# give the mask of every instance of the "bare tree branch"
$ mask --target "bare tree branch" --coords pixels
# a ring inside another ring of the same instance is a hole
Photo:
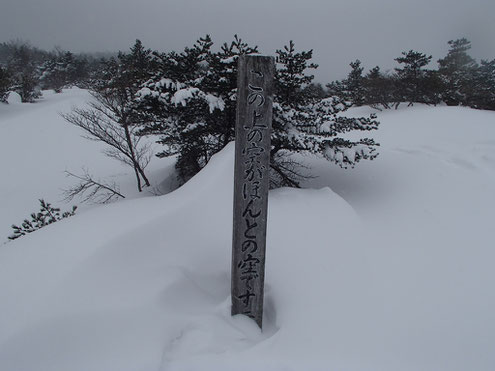
[[[63,190],[64,200],[66,201],[70,201],[76,197],[76,196],[80,198],[82,202],[107,203],[116,198],[125,198],[125,196],[120,193],[118,187],[115,182],[111,183],[105,183],[99,180],[95,180],[88,170],[83,168],[83,174],[79,176],[68,171],[65,171],[66,176],[74,177],[80,181],[78,184],[68,189]]]

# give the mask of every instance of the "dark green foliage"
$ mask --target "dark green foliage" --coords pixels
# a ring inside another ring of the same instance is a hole
[[[154,134],[160,136],[159,143],[164,144],[164,149],[157,156],[162,157],[177,155],[176,167],[181,178],[187,180],[205,166],[211,157],[234,139],[234,130],[236,106],[237,62],[239,55],[257,53],[257,48],[248,45],[236,36],[230,44],[224,43],[218,53],[211,50],[213,44],[210,37],[207,35],[199,40],[191,47],[187,47],[180,53],[175,52],[156,54],[158,69],[156,75],[146,83],[138,96],[138,103],[147,116],[141,132],[144,135]]]
[[[439,73],[443,83],[442,96],[442,100],[448,105],[452,106],[464,104],[469,106],[470,96],[474,94],[475,85],[474,76],[478,66],[475,60],[466,53],[471,49],[471,43],[465,38],[455,40],[449,41],[450,49],[446,57],[438,60],[439,68]]]
[[[436,76],[433,72],[424,68],[430,63],[432,57],[425,54],[411,50],[407,52],[402,52],[402,56],[395,59],[401,66],[401,68],[395,68],[396,74],[394,94],[394,100],[397,105],[403,102],[408,102],[410,107],[414,102],[432,104],[439,103],[439,92],[435,89],[434,80]]]
[[[39,74],[37,68],[37,56],[29,45],[25,44],[12,46],[12,55],[9,61],[8,66],[9,73],[11,74],[13,83],[12,89],[20,95],[21,101],[31,103],[41,96],[41,93],[39,85]]]
[[[22,41],[12,41],[8,43],[0,43],[0,65],[7,68],[11,77],[11,81],[13,85],[13,89],[20,94],[23,102],[32,102],[41,95],[39,89],[52,89],[59,93],[63,87],[77,86],[84,88],[88,88],[90,79],[96,77],[96,74],[102,70],[98,59],[93,55],[75,55],[68,51],[64,51],[57,48],[53,51],[49,52],[38,49]]]
[[[56,93],[60,93],[64,88],[79,84],[83,84],[88,77],[87,62],[85,59],[76,58],[71,52],[59,52],[53,56],[40,67],[41,73],[40,81],[43,89],[53,89]]]
[[[304,91],[304,87],[311,83],[314,77],[313,75],[308,75],[306,69],[315,69],[318,67],[316,64],[309,62],[312,58],[312,50],[299,52],[295,51],[294,43],[292,40],[282,49],[276,51],[276,59],[277,67],[275,79],[277,101],[282,104],[292,106],[307,103],[309,99],[308,91]]]
[[[9,240],[14,240],[25,235],[33,232],[43,227],[51,224],[62,219],[75,215],[77,207],[73,206],[71,211],[66,211],[61,214],[59,208],[55,208],[51,206],[51,204],[46,202],[42,199],[40,199],[40,210],[36,213],[30,214],[31,220],[25,219],[20,226],[16,225],[12,225],[13,230],[13,234],[8,237]]]
[[[379,123],[373,117],[347,118],[340,114],[351,106],[346,100],[337,97],[323,98],[316,97],[305,87],[312,82],[314,76],[306,74],[306,70],[317,68],[315,64],[311,63],[312,51],[304,52],[296,52],[292,41],[282,50],[277,50],[277,61],[279,70],[276,75],[277,83],[277,89],[274,99],[274,106],[272,128],[271,169],[271,187],[287,186],[298,187],[300,181],[306,177],[305,169],[293,155],[297,153],[304,153],[322,157],[345,168],[352,167],[362,159],[374,159],[377,155],[375,148],[378,144],[367,138],[355,141],[342,139],[338,136],[349,131],[362,130],[366,131],[377,129]],[[294,70],[293,65],[297,65],[297,73],[289,74],[285,71]],[[358,70],[360,64],[358,60],[352,69]]]
[[[366,89],[366,79],[363,75],[363,68],[360,60],[356,60],[350,63],[351,70],[346,78],[340,81],[334,81],[328,84],[327,85],[328,96],[337,96],[342,99],[351,103],[355,106],[360,106],[367,103],[366,102],[369,98]]]
[[[471,44],[467,39],[463,38],[457,40],[449,41],[450,49],[447,55],[438,61],[439,66],[438,70],[426,69],[433,57],[412,50],[402,53],[402,56],[395,59],[400,65],[393,74],[383,74],[378,66],[372,69],[363,78],[360,60],[351,63],[351,71],[346,79],[335,81],[327,85],[327,96],[336,96],[357,106],[362,105],[369,105],[376,109],[389,108],[393,105],[397,108],[400,103],[405,102],[410,105],[414,103],[433,104],[444,103],[451,106],[462,105],[480,109],[494,109],[495,92],[494,61],[481,61],[480,65],[468,54]]]
[[[394,84],[393,80],[389,76],[382,74],[379,67],[377,66],[368,72],[364,78],[363,86],[364,86],[365,97],[363,103],[369,105],[374,108],[379,109],[380,106],[386,109],[390,108],[390,104],[393,100]]]
[[[18,52],[20,48],[28,51],[31,59],[36,66],[40,66],[40,65],[51,57],[52,53],[38,48],[31,45],[29,42],[18,39],[7,42],[0,43],[0,64],[5,66],[9,64]]]
[[[346,99],[358,106],[364,104],[365,95],[364,84],[364,79],[362,75],[363,70],[360,59],[350,63],[351,71],[348,76],[344,83],[346,96]]]
[[[217,153],[230,141],[234,139],[237,78],[237,60],[240,55],[256,53],[258,48],[249,46],[236,36],[230,44],[223,44],[218,52],[213,51],[211,39],[208,35],[180,53],[155,54],[158,65],[157,74],[146,83],[137,95],[137,103],[144,114],[142,135],[160,135],[159,142],[165,147],[158,155],[163,157],[176,155],[178,172],[182,180],[187,180],[207,164],[213,154]],[[306,152],[324,157],[345,167],[352,166],[361,159],[376,157],[371,139],[355,142],[339,140],[335,137],[340,133],[356,129],[365,130],[376,129],[378,124],[373,118],[347,119],[337,114],[349,106],[337,99],[323,99],[326,93],[320,85],[312,84],[313,76],[306,71],[318,67],[311,62],[312,51],[296,52],[294,44],[291,40],[288,45],[276,52],[277,70],[275,78],[274,112],[272,136],[271,163],[272,171],[271,186],[296,185],[303,176],[299,162],[291,155],[297,152]]]
[[[475,87],[471,101],[471,106],[480,109],[495,110],[495,58],[494,60],[488,61],[482,60],[480,65],[476,72],[474,79],[474,87]]]
[[[8,94],[11,89],[12,85],[11,77],[7,70],[3,68],[0,65],[0,102],[7,102]]]
[[[311,82],[303,88],[303,94],[309,98],[312,99],[321,99],[325,98],[329,96],[328,92],[323,86],[321,83],[317,83]]]

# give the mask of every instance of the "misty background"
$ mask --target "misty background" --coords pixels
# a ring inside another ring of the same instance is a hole
[[[307,0],[303,1],[283,0],[262,1],[218,0],[143,0],[139,1],[123,0],[22,0],[10,1],[2,0],[0,16],[0,42],[18,39],[28,41],[34,46],[49,50],[57,46],[73,52],[88,52],[128,50],[137,38],[147,47],[162,51],[181,50],[205,34],[210,34],[217,45],[232,40],[235,33],[249,43],[258,45],[261,53],[271,55],[293,39],[297,50],[314,50],[314,62],[320,66],[315,73],[316,81],[325,82],[344,77],[350,70],[349,62],[360,58],[366,70],[380,64],[384,71],[396,66],[394,59],[404,51],[413,49],[433,56],[432,65],[447,53],[449,40],[465,37],[472,42],[471,56],[478,59],[495,59],[495,0],[454,1],[448,0],[427,0],[405,1],[381,0],[372,2],[365,0]]]

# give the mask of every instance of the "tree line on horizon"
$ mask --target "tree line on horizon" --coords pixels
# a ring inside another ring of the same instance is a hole
[[[63,89],[75,86],[82,88],[89,88],[96,75],[104,62],[112,57],[112,53],[85,53],[77,54],[58,48],[51,51],[46,51],[33,46],[26,42],[19,40],[14,40],[7,42],[0,43],[0,102],[6,103],[9,92],[17,92],[23,103],[32,103],[42,96],[42,90],[53,90],[59,94]]]
[[[447,55],[437,61],[439,69],[431,69],[427,68],[433,57],[411,49],[395,59],[399,66],[395,68],[393,72],[383,73],[378,65],[365,73],[360,60],[356,60],[350,63],[351,70],[345,79],[328,83],[324,94],[339,96],[352,102],[355,106],[367,105],[380,109],[397,108],[402,102],[411,105],[418,103],[433,105],[444,103],[449,106],[465,106],[478,109],[495,110],[495,60],[483,60],[479,63],[467,53],[471,48],[471,43],[465,38],[448,41],[449,49]]]
[[[434,104],[444,103],[450,106],[465,106],[478,109],[495,110],[495,60],[483,60],[479,63],[468,54],[472,44],[466,38],[448,41],[450,47],[446,56],[438,60],[438,69],[431,69],[427,67],[432,62],[432,56],[413,50],[406,51],[394,60],[400,65],[392,71],[383,72],[378,65],[365,73],[362,62],[358,59],[350,63],[351,70],[346,78],[325,84],[311,82],[304,87],[309,93],[319,97],[337,96],[357,106],[368,105],[380,110],[398,107],[402,102],[411,105],[415,103]],[[6,102],[9,91],[15,91],[20,95],[22,102],[33,102],[40,97],[42,90],[53,90],[58,93],[64,88],[74,86],[89,88],[104,68],[108,61],[116,57],[117,53],[96,53],[77,54],[57,48],[52,51],[46,51],[32,46],[28,43],[20,40],[0,43],[0,102]]]

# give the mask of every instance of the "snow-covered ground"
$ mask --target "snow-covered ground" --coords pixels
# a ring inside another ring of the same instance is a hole
[[[381,128],[373,135],[382,144],[379,158],[345,171],[323,161],[307,158],[318,177],[307,182],[308,189],[281,189],[270,192],[269,207],[264,331],[260,332],[250,319],[230,316],[230,264],[231,254],[233,145],[216,155],[207,167],[183,187],[163,196],[137,195],[132,172],[100,154],[101,145],[81,138],[79,130],[64,122],[59,114],[90,99],[86,91],[73,89],[57,96],[46,92],[43,100],[35,104],[0,105],[0,162],[3,176],[0,185],[0,238],[5,241],[12,223],[18,223],[38,208],[37,199],[42,197],[66,210],[71,206],[60,202],[62,189],[74,181],[64,177],[63,170],[78,171],[83,165],[102,178],[114,177],[129,198],[109,205],[84,207],[74,216],[0,247],[0,371],[251,370],[461,371],[494,371],[495,363],[495,291],[493,212],[495,205],[495,113],[462,108],[418,106],[380,113]],[[167,188],[173,168],[170,160],[154,160],[149,168],[155,188]],[[353,115],[365,113],[365,108],[352,110]]]

